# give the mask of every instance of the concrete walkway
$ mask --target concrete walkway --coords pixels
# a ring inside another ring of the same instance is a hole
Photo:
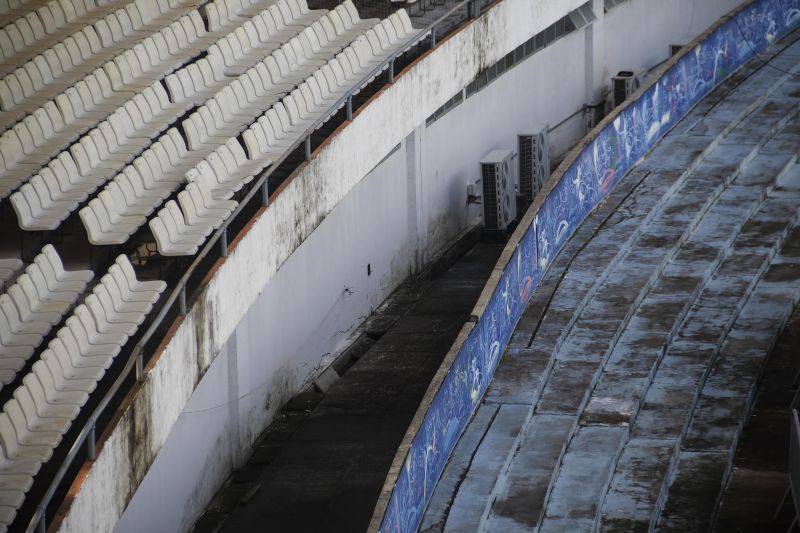
[[[751,409],[764,362],[800,297],[800,227],[800,166],[796,160],[800,146],[800,77],[787,72],[800,70],[800,47],[797,33],[772,48],[768,65],[754,59],[703,101],[624,179],[608,200],[585,222],[555,261],[518,326],[482,405],[459,443],[424,516],[422,531],[697,531],[711,527],[742,428]]]
[[[380,338],[324,393],[313,391],[299,395],[287,405],[282,416],[265,433],[259,441],[248,464],[238,471],[210,505],[195,527],[195,531],[348,532],[365,531],[395,453],[431,379],[469,315],[502,249],[502,244],[478,244],[440,275],[432,279],[411,279],[398,289],[366,326],[366,338]]]

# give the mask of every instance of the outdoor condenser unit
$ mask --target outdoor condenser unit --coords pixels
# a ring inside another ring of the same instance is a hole
[[[541,189],[549,177],[550,173],[549,150],[549,139],[548,126],[537,128],[538,133],[518,134],[518,160],[519,194],[526,201],[531,202]]]
[[[484,225],[487,230],[505,230],[516,218],[516,203],[515,182],[513,174],[513,152],[509,150],[494,150],[486,155],[480,163],[480,170],[482,182],[483,196]]]

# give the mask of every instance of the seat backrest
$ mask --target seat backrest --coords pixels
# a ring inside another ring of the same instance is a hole
[[[244,141],[248,156],[251,159],[257,159],[261,154],[265,153],[268,147],[265,136],[261,127],[257,122],[244,131],[242,136]]]
[[[27,294],[19,285],[15,283],[7,289],[7,296],[10,297],[20,313],[21,316],[28,316],[32,313],[31,302]]]
[[[28,273],[24,273],[18,277],[16,283],[24,292],[28,301],[32,303],[32,307],[37,303],[43,302],[39,292],[36,286]]]
[[[7,413],[0,413],[0,444],[7,459],[14,459],[20,454],[20,445],[18,441],[18,437],[13,425],[8,417]]]
[[[8,294],[0,294],[0,312],[5,314],[10,324],[18,325],[23,322],[23,320],[18,309],[11,298]]]
[[[68,324],[57,332],[57,337],[51,341],[48,346],[60,361],[63,367],[72,366],[78,367],[76,363],[80,362],[82,356],[79,339],[85,342],[84,346],[88,346],[88,340],[79,322],[73,316],[67,319]]]
[[[84,302],[92,316],[98,324],[110,324],[109,316],[108,312],[99,299],[95,294],[88,294]]]
[[[104,316],[99,317],[92,314],[85,303],[77,306],[73,312],[73,317],[78,319],[87,333],[91,336],[99,333],[101,327],[107,323]]]
[[[25,383],[27,384],[29,379],[34,378],[35,381],[39,383],[46,395],[46,391],[55,392],[57,389],[57,384],[46,365],[41,361],[37,361],[32,368],[33,374],[28,374],[25,378]]]
[[[347,33],[350,28],[348,24],[343,19],[338,10],[332,10],[327,13],[327,17],[333,26],[337,34],[337,35],[341,36]]]
[[[16,399],[19,406],[27,420],[35,420],[40,417],[38,408],[33,396],[28,388],[24,386],[20,386],[13,392],[13,398]],[[5,446],[9,443],[3,441],[3,447],[7,455],[12,455],[11,451]]]
[[[43,246],[40,256],[44,259],[46,259],[58,275],[65,273],[62,261],[56,250],[52,244],[47,244]]]
[[[28,422],[24,412],[18,400],[13,397],[5,403],[3,407],[3,412],[14,426],[17,432],[21,432],[28,431]],[[35,367],[38,362],[33,365]]]

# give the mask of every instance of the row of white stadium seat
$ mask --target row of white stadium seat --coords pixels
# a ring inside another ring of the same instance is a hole
[[[190,38],[177,39],[172,46],[162,52],[163,58],[158,56],[154,37],[148,37],[151,47],[140,43],[135,48],[117,56],[85,78],[84,84],[76,84],[76,89],[89,98],[80,98],[82,102],[90,101],[91,105],[78,111],[70,106],[75,100],[59,98],[47,102],[52,105],[38,108],[4,133],[0,139],[0,144],[11,147],[21,144],[28,149],[20,156],[14,157],[7,147],[2,149],[3,165],[7,171],[17,167],[40,164],[53,156],[51,146],[64,147],[81,133],[75,127],[74,118],[84,117],[94,111],[102,112],[103,108],[113,110],[145,87],[160,79],[182,62],[198,54],[208,44],[194,32]],[[188,14],[156,34],[162,36],[169,34],[174,35],[173,28],[194,27],[201,22]],[[99,94],[92,91],[92,80],[100,90]]]
[[[131,95],[117,90],[115,102],[97,98],[88,106],[83,104],[92,97],[86,84],[78,83],[75,90],[70,90],[56,98],[56,102],[50,102],[0,137],[0,155],[9,154],[2,160],[11,164],[0,170],[0,198],[21,185],[41,167],[43,160],[52,157],[52,151],[44,148],[31,150],[32,154],[26,155],[19,147],[22,139],[32,137],[29,131],[42,132],[42,122],[50,126],[47,130],[51,132],[53,123],[64,124],[58,129],[72,134],[65,142],[69,141],[107,115],[118,101]],[[191,103],[182,99],[176,104],[171,102],[162,84],[156,81],[129,99],[108,121],[120,123],[115,132],[116,137],[125,136],[142,137],[144,123],[159,132],[188,108]],[[51,219],[49,223],[32,221],[23,229],[43,229],[53,225],[52,217],[43,214],[42,219]],[[35,217],[39,209],[31,203],[24,212]],[[48,148],[58,144],[59,139],[47,135]],[[300,9],[305,5],[304,0],[289,0]],[[41,203],[41,211],[50,210],[44,197]],[[143,136],[151,139],[156,134],[151,132]],[[129,83],[125,88],[137,89],[134,84]],[[184,72],[192,68],[191,64],[178,72]],[[191,13],[181,19],[186,20],[193,17]],[[148,82],[161,76],[149,76]],[[278,4],[286,4],[287,0],[280,0]],[[252,63],[258,62],[258,58],[253,58]],[[86,80],[94,80],[93,75]],[[111,141],[109,151],[113,150]],[[79,107],[81,112],[74,112]]]
[[[375,19],[361,20],[351,1],[347,0],[332,11],[320,16],[307,28],[299,24],[292,18],[284,18],[284,12],[305,13],[309,10],[302,0],[290,0],[286,3],[280,2],[251,19],[252,27],[248,29],[243,26],[208,48],[208,56],[199,60],[195,64],[167,76],[165,81],[170,88],[171,95],[177,100],[188,99],[199,105],[231,81],[231,77],[253,71],[254,64],[258,70],[257,75],[265,79],[269,78],[273,85],[285,85],[282,79],[290,72],[289,59],[283,60],[286,54],[266,57],[257,57],[257,61],[248,61],[254,56],[250,51],[257,48],[264,52],[276,50],[293,37],[303,35],[302,40],[297,40],[300,46],[310,49],[315,41],[321,46],[324,41],[338,47],[340,42],[352,40],[375,23]],[[259,37],[257,42],[253,34],[254,28]]]
[[[13,393],[13,398],[6,403],[0,416],[0,489],[0,525],[10,525],[42,463],[48,460],[93,390],[130,336],[135,333],[167,285],[161,281],[138,281],[127,257],[120,255],[83,303],[79,304],[36,363]]]
[[[0,383],[8,383],[40,344],[45,336],[82,294],[93,277],[93,273],[87,270],[77,271],[66,271],[55,249],[50,245],[46,245],[42,251],[9,288],[6,294],[0,294]]]
[[[46,4],[49,0],[0,0],[0,15],[2,15],[5,20],[13,20],[30,12],[42,5]]]
[[[157,138],[172,118],[187,110],[188,104],[171,104],[162,85],[156,83],[122,107],[64,152],[9,197],[16,214],[21,228],[27,230],[43,230],[54,229],[92,192],[121,170]],[[174,132],[168,139],[175,141]]]
[[[93,244],[124,243],[137,228],[145,222],[148,215],[185,180],[185,172],[203,156],[191,154],[183,144],[173,150],[163,149],[171,135],[176,141],[180,138],[176,130],[172,129],[118,176],[95,198],[78,212],[86,229],[89,240]],[[133,185],[141,182],[138,188]]]
[[[133,51],[143,58],[147,55],[146,45],[152,57],[159,57],[153,50],[152,42],[145,39],[140,46],[135,46],[142,38],[171,24],[190,7],[185,5],[172,10],[168,5],[160,6],[169,10],[163,14],[159,10],[158,0],[137,0],[128,5],[49,48],[0,80],[0,131],[5,130],[23,117],[55,97],[81,78],[121,52]],[[170,34],[175,28],[164,34],[171,40],[176,40]]]
[[[346,33],[324,51],[314,52],[312,58],[307,58],[300,43],[302,34],[292,39],[259,64],[264,64],[279,55],[286,57],[284,49],[288,50],[295,63],[280,71],[284,91],[278,92],[270,91],[272,80],[268,70],[261,70],[268,78],[259,83],[261,90],[253,88],[253,97],[262,96],[255,106],[249,104],[250,99],[243,90],[239,97],[234,89],[239,81],[251,79],[250,72],[258,72],[258,66],[252,68],[218,93],[183,122],[183,126],[188,142],[189,155],[194,161],[186,160],[188,169],[218,146],[244,129],[262,110],[278,100],[285,91],[300,82],[340,49],[346,45],[352,35],[348,28],[344,28]],[[130,195],[131,189],[119,187],[116,195],[107,194],[92,201],[79,212],[90,240],[94,244],[122,243],[144,223],[153,210],[163,199],[142,198],[137,195]],[[154,172],[154,182],[164,183],[166,196],[180,186],[184,175],[176,175],[177,165],[163,171],[162,177]],[[357,18],[354,22],[348,14],[351,26],[365,22]],[[144,151],[140,158],[146,157],[153,148]],[[104,192],[110,192],[116,177]],[[347,5],[341,5],[341,10],[348,10]],[[350,1],[344,3],[353,6]]]
[[[244,132],[243,136],[247,149],[247,154],[236,138],[229,139],[187,174],[187,178],[209,197],[209,202],[219,202],[227,199],[295,142],[314,123],[330,116],[335,110],[330,109],[356,82],[376,66],[404,46],[415,33],[406,12],[402,9],[354,41],[352,45],[310,76],[296,89],[273,106]],[[149,223],[161,255],[194,255],[206,238],[228,215],[221,212],[213,216],[197,217],[193,212],[195,204],[188,202],[168,202]],[[403,33],[398,33],[393,22],[399,22],[404,28]],[[334,74],[338,70],[343,74],[340,79]],[[390,28],[394,30],[389,38]]]
[[[194,5],[194,0],[175,1],[169,5],[165,0],[136,0],[118,11],[70,36],[35,57],[0,81],[0,131],[62,92],[82,76],[101,65],[120,51],[133,51],[139,58],[150,54],[149,62],[158,55],[162,63],[170,59],[162,53],[174,48],[174,43],[191,34],[201,32],[204,17],[198,9],[186,13],[194,27],[182,29],[173,23],[168,31],[138,43],[139,34],[163,29]],[[205,34],[206,40],[212,40],[241,25],[251,11],[268,8],[275,0],[257,0],[243,4],[236,0],[216,0],[203,7],[207,17],[217,20]],[[290,0],[291,11],[297,11],[303,4]],[[220,12],[226,15],[225,20],[218,20],[215,14]],[[101,28],[120,28],[113,31]]]
[[[62,148],[77,138],[81,130],[77,127],[82,119],[91,121],[93,117],[100,120],[149,85],[158,80],[183,61],[199,53],[207,44],[196,36],[191,40],[176,41],[174,46],[163,51],[164,61],[158,64],[152,63],[144,68],[136,60],[137,54],[129,52],[115,58],[77,84],[70,99],[70,90],[49,107],[40,108],[0,136],[0,157],[2,161],[0,180],[12,180],[39,168],[52,157],[53,146]],[[174,26],[191,21],[192,17],[185,16],[157,34],[167,33]],[[159,47],[153,46],[152,51],[156,51]]]
[[[9,70],[10,66],[28,59],[50,47],[74,31],[92,23],[129,2],[131,0],[110,0],[106,2],[98,2],[94,0],[52,0],[45,5],[41,6],[6,25],[0,29],[0,72],[4,74]]]

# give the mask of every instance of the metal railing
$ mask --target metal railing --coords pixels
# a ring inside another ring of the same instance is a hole
[[[462,22],[476,18],[481,8],[490,5],[490,0],[483,7],[481,0],[462,0],[407,40],[404,44],[357,82],[318,119],[297,138],[287,150],[262,173],[236,208],[225,221],[210,237],[181,277],[154,319],[135,345],[118,377],[107,391],[84,425],[55,474],[27,526],[26,532],[38,531],[42,533],[46,531],[46,512],[57,489],[85,445],[88,460],[93,461],[96,457],[96,437],[98,421],[131,374],[131,370],[135,369],[136,384],[144,380],[145,346],[154,336],[177,301],[179,317],[187,314],[187,287],[189,280],[207,257],[218,247],[220,257],[228,257],[228,227],[234,219],[240,216],[258,194],[262,207],[267,207],[269,203],[268,177],[303,143],[306,161],[311,160],[311,135],[344,106],[347,122],[353,119],[353,97],[376,79],[386,70],[387,83],[393,83],[395,76],[395,61],[430,35],[430,49],[436,48],[437,40],[437,27],[447,21],[466,6],[466,17]],[[442,34],[447,35],[460,28],[461,21],[448,27]],[[198,295],[204,287],[200,284],[193,295]]]

